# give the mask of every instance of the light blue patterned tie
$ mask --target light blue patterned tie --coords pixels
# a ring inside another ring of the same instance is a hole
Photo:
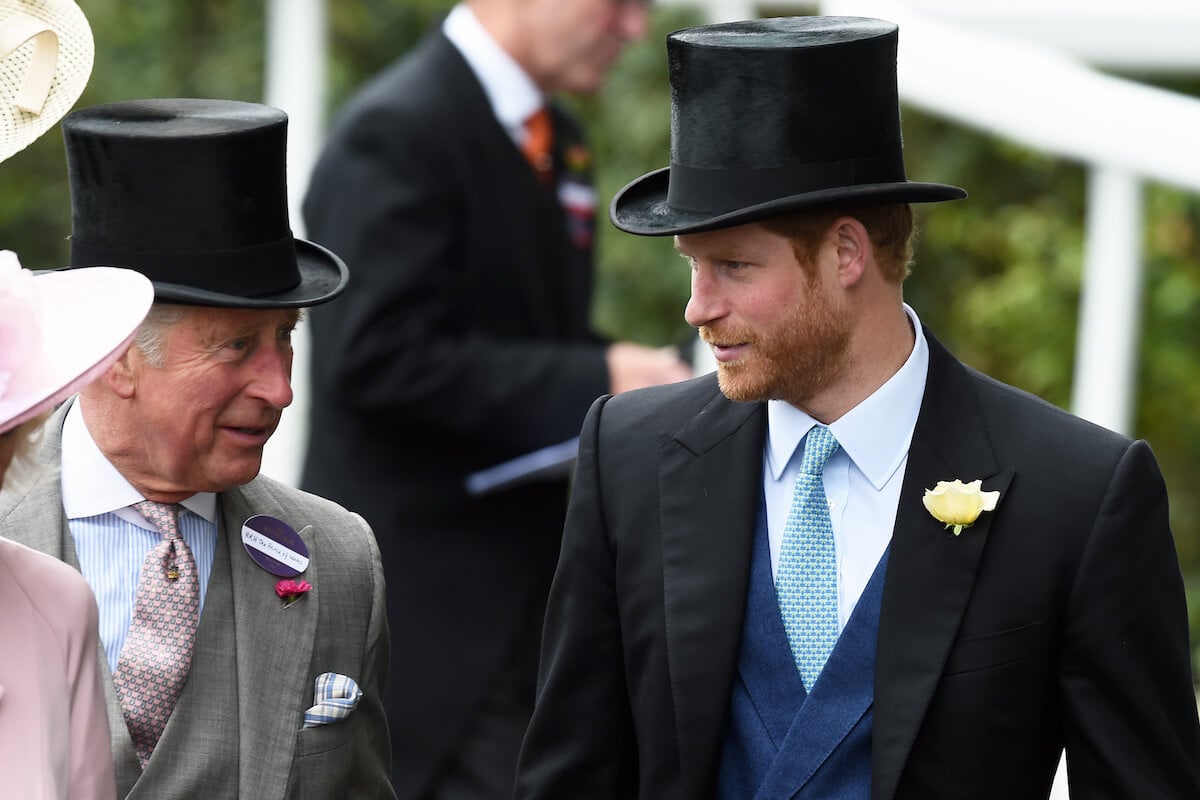
[[[807,434],[801,466],[796,478],[792,504],[783,535],[776,578],[776,591],[789,643],[806,690],[811,691],[838,638],[836,555],[832,528],[823,481],[823,467],[838,447],[838,441],[826,427],[815,426]]]

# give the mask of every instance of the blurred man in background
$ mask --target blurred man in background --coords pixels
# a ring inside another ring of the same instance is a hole
[[[312,314],[314,350],[311,439],[302,485],[361,512],[378,532],[389,584],[389,616],[395,642],[387,706],[393,737],[395,786],[404,798],[508,798],[519,744],[530,714],[545,597],[558,552],[568,488],[565,472],[477,496],[466,490],[468,474],[576,436],[589,403],[600,394],[686,378],[691,372],[673,352],[601,340],[589,330],[595,200],[590,152],[578,123],[550,98],[557,92],[595,92],[625,45],[645,35],[648,9],[638,0],[474,0],[458,6],[416,49],[366,85],[343,110],[313,176],[304,207],[308,235],[344,256],[354,278],[342,299]]]

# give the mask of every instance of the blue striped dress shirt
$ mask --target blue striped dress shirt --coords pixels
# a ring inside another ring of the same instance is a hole
[[[79,398],[69,410],[63,427],[62,454],[63,503],[82,573],[95,594],[99,609],[99,633],[111,670],[115,673],[120,653],[125,641],[132,618],[141,568],[148,552],[163,539],[160,533],[129,505],[145,499],[100,452],[82,420]],[[215,493],[200,493],[184,500],[179,519],[180,533],[192,551],[197,567],[201,613],[212,568],[217,538]]]

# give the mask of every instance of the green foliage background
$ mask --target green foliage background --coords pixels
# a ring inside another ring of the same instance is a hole
[[[909,175],[961,185],[972,193],[967,201],[917,209],[923,233],[906,296],[939,337],[966,362],[1065,408],[1069,401],[1082,258],[1085,169],[906,109],[904,123]],[[1200,198],[1152,184],[1146,192],[1145,258],[1146,278],[1135,435],[1148,439],[1160,460],[1172,498],[1172,522],[1190,593],[1195,642],[1200,640],[1200,339],[1196,332],[1200,318]],[[139,97],[192,96],[261,100],[265,3],[255,0],[175,0],[165,3],[81,0],[96,37],[96,68],[79,106]],[[596,180],[603,205],[622,184],[668,162],[669,108],[663,40],[668,31],[701,21],[693,12],[670,5],[655,9],[651,36],[627,53],[599,96],[575,100],[590,125],[600,170]],[[602,223],[599,227],[600,267],[595,312],[596,325],[607,334],[658,344],[687,342],[692,334],[681,318],[688,291],[688,273],[667,240],[626,236]],[[0,166],[0,246],[16,250],[28,266],[43,267],[66,263],[70,213],[61,137],[56,130]],[[402,53],[451,5],[450,0],[339,0],[329,3],[331,36],[330,105],[333,111],[363,79]],[[1170,88],[1200,96],[1198,79],[1168,82]]]

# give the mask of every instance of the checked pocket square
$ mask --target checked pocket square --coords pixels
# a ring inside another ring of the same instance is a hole
[[[310,728],[338,722],[348,717],[361,699],[363,692],[352,678],[337,673],[327,672],[316,677],[315,684],[315,704],[305,712],[303,728]]]

